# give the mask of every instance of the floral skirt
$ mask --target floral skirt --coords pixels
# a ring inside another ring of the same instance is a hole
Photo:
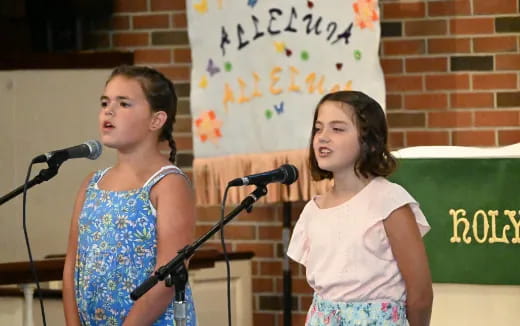
[[[338,326],[351,326],[356,325],[365,326],[407,326],[406,309],[404,302],[399,302],[388,300],[362,301],[360,302],[335,302],[324,299],[315,293],[314,298],[307,315],[305,326],[319,326],[323,325]]]

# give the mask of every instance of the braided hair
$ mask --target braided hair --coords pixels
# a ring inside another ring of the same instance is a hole
[[[176,150],[176,144],[173,138],[173,128],[175,121],[177,109],[177,98],[174,86],[170,80],[157,70],[143,66],[138,66],[122,65],[115,68],[107,81],[108,82],[118,75],[137,80],[140,84],[150,106],[153,112],[164,111],[167,115],[167,119],[161,130],[159,137],[159,141],[168,141],[170,149],[169,161],[175,164]]]

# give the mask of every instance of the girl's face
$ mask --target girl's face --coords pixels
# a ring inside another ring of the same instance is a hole
[[[354,121],[354,111],[352,107],[341,102],[329,101],[325,101],[318,109],[318,115],[314,125],[315,133],[313,140],[313,149],[318,165],[320,169],[332,172],[334,174],[343,173],[350,169],[354,172],[354,165],[360,154],[359,133]]]
[[[134,145],[145,139],[150,133],[150,127],[152,123],[153,117],[152,111],[139,82],[134,79],[121,76],[116,76],[108,82],[101,98],[101,109],[99,115],[99,125],[102,143],[109,147],[121,149]]]

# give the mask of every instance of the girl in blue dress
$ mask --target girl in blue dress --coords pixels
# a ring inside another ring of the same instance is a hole
[[[102,144],[118,151],[115,166],[89,174],[81,186],[75,203],[63,276],[63,300],[67,325],[174,325],[173,304],[174,290],[160,282],[134,303],[130,298],[130,293],[156,270],[176,256],[177,251],[193,241],[195,223],[194,198],[188,178],[174,163],[176,148],[172,135],[175,119],[177,100],[173,84],[159,72],[150,68],[133,66],[120,66],[113,71],[107,82],[100,100],[99,125]],[[188,284],[186,290],[187,312],[187,326],[196,326],[196,321],[191,290]],[[171,149],[169,158],[161,154],[161,141],[167,141]]]

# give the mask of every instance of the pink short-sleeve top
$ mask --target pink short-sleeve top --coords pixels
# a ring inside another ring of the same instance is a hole
[[[329,208],[319,208],[314,199],[306,204],[294,228],[287,253],[289,257],[306,267],[306,279],[317,294],[328,300],[342,302],[361,301],[385,299],[399,301],[406,301],[405,285],[395,260],[382,222],[396,209],[405,205],[409,205],[415,216],[421,235],[427,234],[430,227],[417,202],[403,187],[382,177],[376,177],[351,199],[339,205]]]

